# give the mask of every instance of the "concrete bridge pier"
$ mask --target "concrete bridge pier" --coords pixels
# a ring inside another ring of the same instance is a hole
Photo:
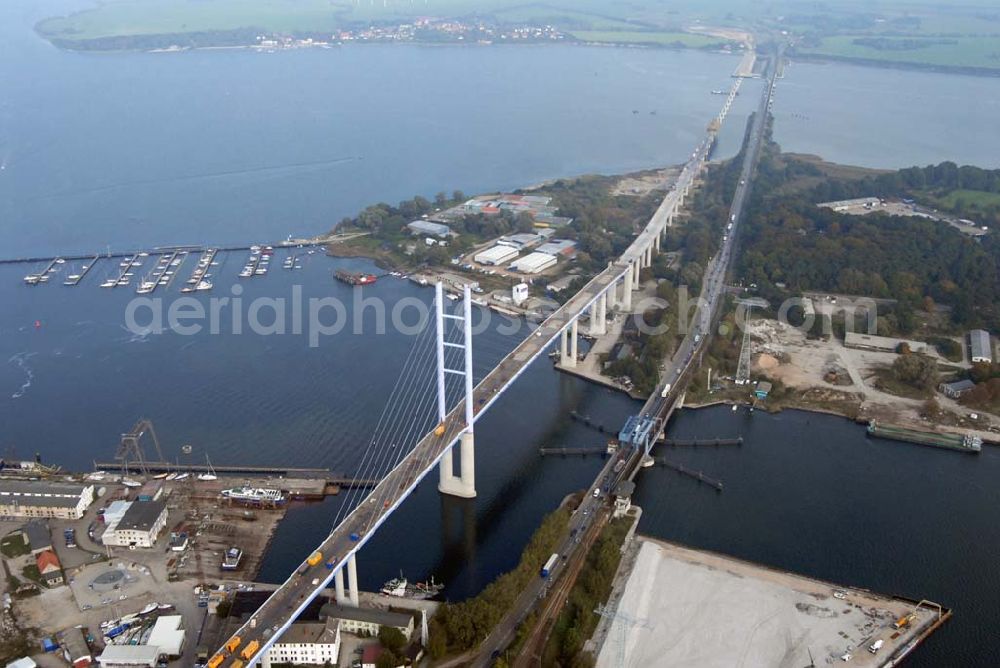
[[[633,265],[629,263],[622,282],[622,294],[619,303],[624,312],[629,312],[631,309],[631,293],[633,281],[633,274],[634,272]]]
[[[640,290],[640,280],[641,258],[633,263],[632,279],[631,290]],[[631,305],[631,296],[629,302]]]
[[[578,329],[579,319],[574,319],[571,325],[570,344],[569,366],[574,367],[577,365],[578,355]]]
[[[460,437],[460,447],[459,476],[454,476],[454,463],[453,450],[449,449],[443,456],[440,463],[440,479],[438,488],[441,493],[464,498],[476,498],[475,481],[475,457],[474,434],[471,430],[465,430]]]
[[[348,603],[345,596],[344,577],[343,567],[342,569],[337,570],[334,577],[335,591],[335,599],[338,605],[347,605]]]
[[[356,554],[351,554],[348,560],[348,590],[349,602],[346,603],[353,607],[359,607],[359,586],[357,573]]]
[[[454,466],[452,449],[448,448],[443,454],[439,464],[439,491],[445,493],[452,487],[454,478]]]
[[[590,335],[595,337],[603,335],[606,331],[607,293],[602,293],[590,308]]]

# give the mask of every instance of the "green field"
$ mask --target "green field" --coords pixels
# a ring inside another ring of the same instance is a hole
[[[572,36],[583,41],[624,44],[644,44],[664,46],[680,46],[692,48],[699,48],[726,43],[724,39],[702,35],[680,32],[630,31],[599,31],[581,30],[571,32]]]
[[[9,535],[0,540],[0,554],[8,558],[13,558],[27,554],[31,551],[22,534],[18,533],[15,535]]]
[[[936,200],[942,208],[953,209],[957,208],[960,203],[966,206],[985,210],[989,207],[1000,207],[1000,193],[995,193],[973,190],[955,190],[945,195],[934,199]]]
[[[838,58],[874,60],[894,63],[943,67],[962,67],[1000,70],[1000,36],[976,36],[940,37],[918,36],[840,35],[824,38],[818,46],[798,48],[801,53],[820,56],[830,56]],[[857,42],[858,39],[880,39],[883,49]]]

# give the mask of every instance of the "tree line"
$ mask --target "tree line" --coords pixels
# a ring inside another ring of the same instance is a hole
[[[737,269],[746,284],[756,283],[765,298],[778,299],[810,289],[898,300],[894,311],[902,334],[913,327],[912,311],[937,303],[949,306],[952,322],[957,326],[987,325],[995,329],[1000,323],[995,305],[1000,293],[1000,242],[993,233],[976,241],[946,224],[919,217],[893,217],[878,212],[856,217],[815,206],[818,200],[862,195],[899,196],[898,183],[974,183],[986,187],[999,187],[1000,170],[955,167],[951,162],[932,168],[912,168],[855,181],[828,178],[810,190],[798,191],[783,188],[795,177],[815,167],[796,160],[765,155],[759,172],[747,222],[743,229]]]

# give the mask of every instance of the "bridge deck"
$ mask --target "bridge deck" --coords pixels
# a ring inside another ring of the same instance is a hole
[[[350,555],[358,551],[371,535],[406,498],[457,440],[465,427],[463,406],[459,405],[450,411],[443,422],[445,429],[441,437],[428,432],[413,449],[327,537],[316,549],[324,556],[316,566],[308,567],[301,573],[294,572],[248,620],[234,635],[240,637],[243,648],[253,640],[260,644],[248,665],[266,651],[318,593],[325,589]],[[629,266],[639,259],[656,235],[660,234],[680,201],[680,193],[690,185],[706,159],[711,141],[706,136],[647,225],[621,257],[593,278],[576,294],[554,312],[480,381],[474,390],[475,420],[479,417],[561,333],[605,292],[624,276]],[[627,469],[632,470],[632,456]]]

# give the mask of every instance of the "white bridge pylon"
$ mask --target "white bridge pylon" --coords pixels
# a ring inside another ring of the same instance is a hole
[[[474,418],[473,391],[474,385],[472,359],[472,308],[470,287],[466,285],[463,289],[462,315],[446,313],[444,309],[444,295],[442,282],[437,282],[435,287],[437,362],[437,389],[439,425],[443,425],[447,414],[445,374],[464,376],[465,427],[460,436],[460,474],[455,476],[453,448],[446,450],[440,459],[439,470],[440,476],[438,488],[441,493],[464,498],[476,497],[475,480],[475,453],[473,424]],[[462,349],[464,353],[464,364],[462,369],[450,369],[445,364],[445,347]],[[462,344],[445,341],[445,320],[460,322],[462,326]]]

